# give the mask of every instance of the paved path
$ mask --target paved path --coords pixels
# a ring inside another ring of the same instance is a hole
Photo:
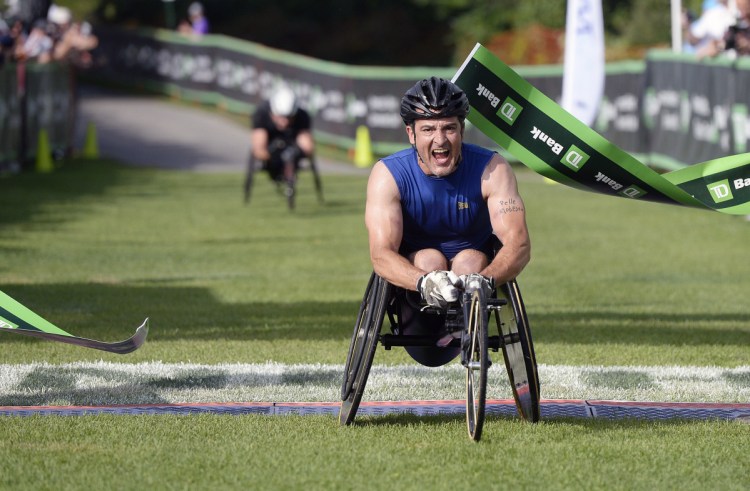
[[[150,166],[171,169],[182,169],[205,172],[244,172],[249,150],[249,124],[244,126],[233,121],[229,118],[202,108],[176,104],[154,97],[126,94],[106,91],[90,87],[83,87],[80,96],[78,123],[76,130],[76,148],[82,148],[88,123],[93,122],[96,126],[100,155],[114,158],[133,165]],[[370,170],[357,168],[353,164],[318,158],[321,173],[367,174]]]

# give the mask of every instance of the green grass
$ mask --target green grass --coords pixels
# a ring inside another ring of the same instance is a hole
[[[153,329],[148,344],[126,361],[261,362],[271,359],[289,363],[340,363],[349,340],[353,319],[370,271],[363,215],[365,181],[364,177],[325,176],[326,204],[317,204],[309,175],[303,175],[299,209],[291,214],[266,178],[258,179],[250,207],[241,205],[240,175],[198,174],[125,168],[110,162],[76,161],[49,175],[26,175],[0,180],[0,285],[4,291],[59,326],[84,336],[112,340],[123,338],[148,315]],[[750,334],[746,296],[750,288],[750,263],[747,259],[750,225],[741,218],[706,211],[609,198],[548,184],[527,171],[519,170],[521,190],[526,200],[533,245],[533,260],[519,279],[529,313],[540,362],[558,364],[739,366],[747,363]],[[13,348],[2,353],[5,362],[66,361],[121,358],[5,335],[0,341]],[[401,363],[406,359],[399,350],[384,353],[381,362]]]
[[[356,427],[338,428],[330,417],[202,416],[183,417],[155,416],[93,416],[72,418],[38,417],[5,420],[0,427],[2,465],[14,470],[0,474],[0,484],[6,489],[100,489],[104,486],[117,489],[402,489],[406,490],[437,489],[746,489],[750,482],[750,467],[739,448],[747,445],[750,427],[737,423],[558,420],[531,425],[515,420],[492,420],[478,445],[465,436],[465,422],[459,417],[417,417],[408,415],[365,418]]]
[[[49,175],[30,174],[0,179],[0,288],[53,323],[77,335],[111,341],[126,338],[147,315],[152,319],[148,343],[125,357],[6,334],[0,335],[0,364],[105,360],[126,363],[146,361],[213,363],[343,363],[356,313],[370,270],[363,220],[365,177],[325,176],[326,204],[317,204],[309,175],[302,175],[299,209],[291,214],[266,178],[257,180],[251,206],[241,204],[241,175],[201,174],[127,168],[108,161],[71,161]],[[488,419],[481,444],[469,443],[462,418],[393,416],[361,419],[364,424],[341,429],[331,417],[100,416],[76,418],[5,418],[0,426],[0,485],[3,489],[180,488],[249,488],[293,489],[531,487],[575,489],[707,488],[738,489],[748,488],[747,444],[750,427],[741,423],[553,420],[530,426],[513,419]],[[750,353],[750,262],[747,257],[750,222],[712,212],[608,198],[544,183],[540,177],[519,168],[520,189],[526,201],[534,259],[520,278],[540,363],[554,365],[656,366],[664,365],[746,367]],[[409,364],[403,350],[378,350],[375,364]]]

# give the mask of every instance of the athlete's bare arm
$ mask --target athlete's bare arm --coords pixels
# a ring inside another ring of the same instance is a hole
[[[481,273],[485,276],[491,277],[495,279],[496,284],[504,283],[517,277],[529,262],[531,246],[525,215],[525,209],[524,204],[518,192],[516,178],[508,162],[501,156],[496,154],[487,166],[482,178],[482,191],[487,201],[493,231],[503,244],[502,248],[491,262]]]
[[[306,156],[310,156],[314,153],[315,149],[315,145],[313,136],[310,130],[303,130],[298,133],[296,139],[296,143],[304,153]]]
[[[404,257],[399,254],[399,248],[403,235],[403,225],[400,195],[395,180],[382,161],[378,161],[372,169],[368,182],[365,217],[365,221],[369,237],[369,244],[371,260],[376,273],[394,285],[411,290],[415,290],[417,281],[426,272],[414,266]]]
[[[268,148],[268,131],[262,128],[254,128],[251,132],[251,146],[253,155],[256,159],[264,161],[269,160],[271,157]]]

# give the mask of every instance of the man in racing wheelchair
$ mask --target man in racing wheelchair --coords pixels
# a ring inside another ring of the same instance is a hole
[[[528,321],[515,278],[530,261],[530,243],[523,202],[518,192],[515,176],[507,161],[493,151],[463,142],[464,122],[470,107],[465,93],[450,81],[435,77],[418,81],[402,98],[401,113],[411,147],[377,161],[368,180],[365,220],[368,231],[371,261],[374,268],[358,314],[344,369],[339,420],[342,425],[352,424],[359,406],[377,345],[403,346],[420,365],[440,367],[461,354],[461,363],[466,369],[466,410],[468,434],[476,442],[481,436],[485,412],[489,351],[501,348],[518,413],[527,421],[539,421],[539,382]],[[379,334],[387,312],[393,334]],[[494,319],[498,335],[488,336],[489,318]]]
[[[494,293],[495,287],[515,278],[530,261],[530,243],[523,202],[517,188],[516,178],[508,162],[497,153],[463,141],[465,119],[469,111],[468,99],[460,88],[449,80],[433,77],[418,82],[404,94],[401,104],[401,115],[411,147],[384,158],[374,165],[368,182],[365,221],[369,236],[370,256],[375,273],[393,285],[420,297],[428,306],[443,308],[457,300],[461,291],[482,288],[488,297]],[[461,348],[407,347],[412,357],[424,365],[435,366],[444,364],[457,356]],[[403,318],[404,334],[434,334],[440,323],[410,322]],[[495,255],[494,246],[498,239],[503,245]],[[439,344],[447,343],[447,332]]]
[[[259,106],[252,116],[251,151],[244,189],[244,197],[246,204],[249,200],[254,172],[259,163],[262,169],[268,172],[269,176],[285,194],[290,208],[294,208],[294,198],[297,174],[300,168],[300,162],[304,159],[309,159],[320,200],[323,194],[314,160],[315,142],[311,131],[312,121],[309,113],[300,107],[296,96],[292,89],[284,85],[277,88],[270,98]]]

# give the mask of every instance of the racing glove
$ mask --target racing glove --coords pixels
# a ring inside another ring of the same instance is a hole
[[[470,293],[478,289],[480,289],[484,291],[486,298],[489,298],[495,290],[494,279],[482,275],[477,273],[471,273],[473,274],[462,275],[458,278],[460,282],[459,286],[463,288],[465,292]]]
[[[454,302],[458,299],[458,290],[456,286],[459,282],[459,278],[451,271],[434,271],[420,277],[417,283],[417,290],[421,295],[422,299],[430,306],[445,309],[449,303]]]

